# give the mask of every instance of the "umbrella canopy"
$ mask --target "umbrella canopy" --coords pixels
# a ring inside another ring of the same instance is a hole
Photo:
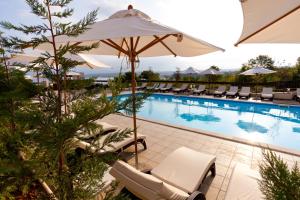
[[[269,74],[274,73],[277,71],[270,70],[263,67],[253,67],[253,68],[248,70],[241,73],[240,75],[252,75],[265,74]]]
[[[223,74],[221,72],[216,70],[212,68],[209,68],[205,70],[201,72],[200,71],[200,75],[218,75]]]
[[[135,164],[138,169],[137,142],[137,134],[135,98],[135,89],[136,85],[135,76],[135,65],[139,57],[148,57],[174,55],[175,56],[196,56],[217,51],[222,49],[206,42],[195,38],[173,28],[161,24],[153,20],[147,15],[129,5],[127,10],[122,10],[117,12],[105,20],[97,22],[90,27],[86,32],[76,37],[72,37],[62,36],[56,37],[56,41],[57,45],[70,43],[71,44],[79,43],[82,45],[89,45],[96,42],[100,43],[99,47],[87,52],[91,54],[104,55],[127,56],[131,65],[132,79],[131,83],[133,115],[133,127],[135,143]],[[51,50],[51,45],[46,43],[37,47],[38,49]]]
[[[196,69],[192,67],[190,67],[186,69],[181,72],[183,74],[199,74],[199,70]]]
[[[241,0],[244,18],[244,24],[242,33],[240,38],[236,44],[237,45],[241,43],[300,43],[300,28],[299,24],[300,18],[300,0]]]
[[[195,38],[173,28],[161,24],[153,20],[146,14],[136,9],[132,9],[118,11],[107,19],[102,21],[97,22],[90,27],[85,33],[80,35],[77,37],[73,37],[61,36],[56,38],[56,42],[57,44],[69,42],[72,44],[79,42],[83,45],[88,45],[95,42],[100,42],[99,48],[93,49],[86,53],[98,55],[113,55],[120,56],[123,54],[128,55],[130,47],[130,37],[135,39],[134,49],[139,57],[167,56],[167,55],[182,56],[195,56],[214,52],[222,49],[206,42]],[[52,45],[47,44],[42,44],[37,49],[50,50]]]
[[[79,67],[89,66],[91,68],[105,68],[109,67],[109,66],[101,62],[96,59],[91,55],[81,54],[77,54],[79,55],[67,55],[66,57],[70,59],[75,60],[79,62],[86,62],[78,66]],[[40,51],[39,53],[33,54],[12,54],[12,55],[9,61],[11,62],[9,63],[13,63],[15,62],[28,64],[28,63],[32,62],[40,56]],[[54,63],[53,62],[53,60],[50,60],[48,64]]]

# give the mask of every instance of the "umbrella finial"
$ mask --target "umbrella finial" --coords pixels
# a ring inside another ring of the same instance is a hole
[[[128,6],[128,10],[130,10],[134,8],[132,7],[134,6],[130,5]]]

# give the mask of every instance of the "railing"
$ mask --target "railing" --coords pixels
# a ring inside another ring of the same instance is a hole
[[[185,83],[197,85],[202,84],[206,85],[210,85],[212,87],[216,87],[219,85],[232,85],[242,87],[242,86],[257,87],[264,87],[262,86],[272,87],[277,90],[280,91],[284,91],[288,88],[292,89],[299,88],[300,88],[300,81],[289,81],[271,82],[263,83],[259,82],[255,83],[256,82],[224,82],[216,81],[212,82],[204,81],[182,81],[158,80],[150,80],[152,81],[145,80],[136,81],[139,83],[166,83],[181,84]],[[95,83],[100,84],[107,85],[108,81],[102,80],[100,81],[95,81]]]
[[[291,81],[269,82],[265,83],[257,82],[258,83],[252,82],[224,82],[216,81],[212,82],[204,81],[178,81],[162,80],[144,81],[146,80],[142,81],[136,81],[139,83],[145,83],[143,82],[150,83],[166,83],[181,84],[185,83],[198,85],[201,84],[214,86],[221,85],[233,85],[241,87],[244,86],[256,87],[260,87],[264,86],[276,88],[276,90],[285,90],[288,88],[292,89],[299,88],[300,88],[300,81]]]

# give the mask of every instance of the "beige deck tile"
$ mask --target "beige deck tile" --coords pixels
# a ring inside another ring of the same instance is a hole
[[[218,195],[217,200],[224,200],[225,198],[225,194],[227,194],[223,191],[220,191]]]
[[[221,176],[225,177],[229,167],[226,167],[220,164],[216,163],[216,174]]]
[[[231,163],[232,159],[232,157],[223,155],[217,155],[216,163],[226,167],[229,167]]]
[[[226,178],[228,177],[224,178],[224,180],[221,187],[221,191],[227,191],[228,186],[230,181],[230,178]]]
[[[219,192],[221,190],[213,186],[209,186],[209,187],[206,193],[205,194],[207,200],[216,200]]]

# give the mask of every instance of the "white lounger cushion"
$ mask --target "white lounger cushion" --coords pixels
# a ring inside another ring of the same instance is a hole
[[[134,141],[134,137],[132,134],[130,137],[126,138],[119,142],[109,143],[109,145],[104,146],[104,148],[98,153],[113,152],[117,151],[121,149],[125,146],[133,142]],[[85,149],[90,148],[91,152],[95,152],[97,149],[97,148],[93,146],[97,146],[96,145],[99,147],[110,134],[113,134],[113,132],[112,132],[100,137],[100,139],[93,145],[92,145],[89,143],[79,139],[75,138],[74,141],[76,141],[76,146],[82,148],[80,149]],[[137,135],[137,139],[146,139],[146,136],[139,134]]]
[[[156,177],[188,193],[192,193],[198,189],[211,165],[215,162],[216,158],[215,156],[195,151],[185,147],[181,147],[176,150],[172,153],[156,167],[151,171],[151,174]]]
[[[266,98],[272,98],[273,96],[273,88],[263,88],[263,90],[261,94],[261,97]]]
[[[121,149],[125,146],[133,142],[134,142],[134,136],[133,133],[130,137],[126,138],[121,141],[113,143],[110,143],[108,147],[108,145],[104,147],[105,151],[108,151],[113,152]],[[137,134],[137,139],[144,139],[145,141],[146,137],[145,135]]]
[[[137,170],[133,167],[126,163],[122,161],[117,161],[109,173],[113,176],[131,192],[136,196],[142,199],[149,200],[162,200],[166,199],[171,200],[186,200],[189,196],[188,194],[182,191],[167,184],[155,177],[149,174],[146,174]]]
[[[97,120],[94,122],[101,126],[103,134],[104,132],[108,132],[115,131],[119,128],[117,126],[109,124],[109,123],[104,122]],[[86,133],[84,134],[85,133],[81,133],[77,136],[80,138],[84,139],[88,139],[96,136],[99,133],[91,134]]]
[[[231,176],[227,192],[225,198],[225,200],[258,200],[265,199],[262,197],[264,197],[259,188],[258,181],[261,177],[258,171],[252,170],[246,165],[242,164],[237,164],[235,167]]]

